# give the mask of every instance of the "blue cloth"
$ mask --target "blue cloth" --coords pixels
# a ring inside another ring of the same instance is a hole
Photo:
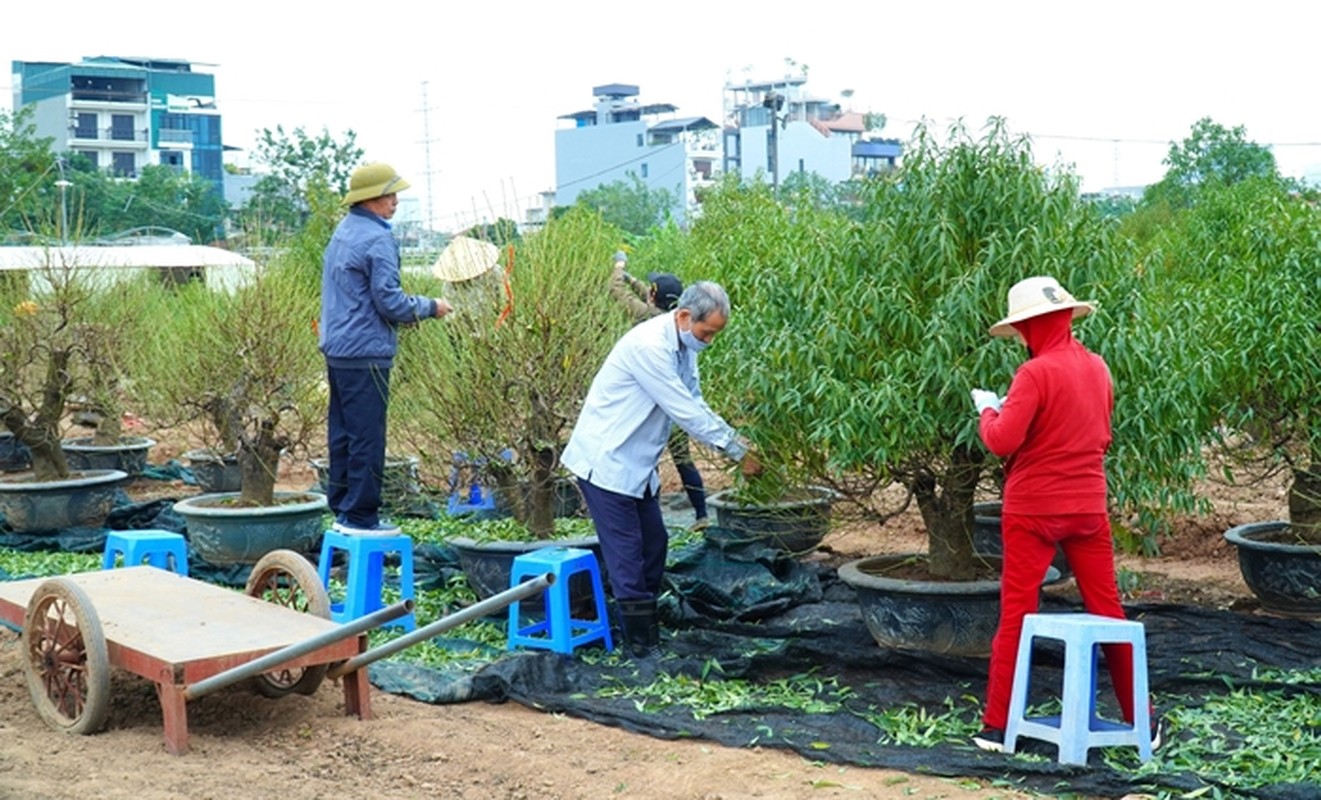
[[[335,517],[356,528],[371,528],[378,523],[386,452],[386,424],[389,393],[389,369],[378,367],[363,369],[348,369],[330,366],[328,370],[329,393],[327,502]]]
[[[596,529],[613,596],[620,601],[654,600],[660,591],[668,549],[668,537],[657,496],[649,491],[640,499],[609,491],[580,478],[578,482]]]
[[[319,346],[331,366],[354,366],[348,360],[360,360],[389,368],[396,352],[398,325],[435,317],[436,303],[431,298],[406,294],[401,287],[399,249],[387,221],[356,205],[339,224],[324,253]]]
[[[668,441],[671,421],[698,440],[738,461],[746,452],[746,447],[738,438],[735,431],[708,406],[701,395],[696,353],[680,344],[673,311],[635,325],[618,341],[593,380],[581,412],[560,461],[573,473],[603,489],[640,499],[648,490],[653,497],[659,494],[659,479],[656,468]]]

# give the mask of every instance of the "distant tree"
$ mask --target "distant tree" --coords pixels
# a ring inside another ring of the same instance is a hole
[[[794,171],[785,176],[778,189],[779,199],[787,205],[792,206],[807,204],[817,208],[832,208],[840,205],[844,195],[841,185],[832,182],[818,173],[806,171]]]
[[[12,114],[0,110],[0,240],[13,230],[34,231],[34,219],[52,220],[58,211],[59,189],[54,184],[59,178],[55,157],[51,149],[52,139],[36,136],[31,107],[25,107]]]
[[[106,234],[144,226],[159,226],[180,231],[198,243],[211,242],[221,235],[226,206],[209,181],[192,173],[177,171],[167,166],[149,165],[142,168],[136,181],[115,180],[101,173],[111,183],[110,200],[103,212],[100,228]]]
[[[508,244],[520,242],[522,237],[514,220],[502,217],[491,223],[477,224],[464,231],[463,236],[480,239],[502,247]]]
[[[299,230],[310,215],[309,192],[346,194],[352,170],[361,162],[364,152],[356,143],[356,133],[348,129],[339,140],[323,128],[319,135],[311,136],[300,126],[287,133],[280,125],[275,129],[263,128],[255,151],[255,160],[264,167],[265,174],[257,181],[239,220],[247,229],[259,232],[264,240]]]
[[[646,235],[651,229],[668,221],[677,202],[677,193],[664,189],[652,189],[634,173],[628,173],[629,181],[615,181],[581,193],[577,197],[577,204],[597,210],[607,222],[634,236]]]
[[[1280,179],[1275,159],[1269,149],[1247,139],[1245,127],[1226,128],[1206,116],[1194,124],[1188,137],[1178,144],[1172,144],[1164,162],[1169,168],[1160,182],[1148,188],[1143,203],[1165,203],[1177,207],[1189,205],[1200,187],[1207,185],[1231,185],[1250,178]]]

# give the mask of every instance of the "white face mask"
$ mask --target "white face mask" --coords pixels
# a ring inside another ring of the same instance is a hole
[[[692,333],[691,329],[679,331],[679,339],[684,346],[692,349],[694,353],[699,353],[710,344],[699,339]]]

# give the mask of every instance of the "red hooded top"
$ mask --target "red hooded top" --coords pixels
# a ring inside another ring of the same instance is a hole
[[[1106,363],[1072,337],[1070,308],[1035,317],[1013,324],[1029,347],[1029,358],[1016,372],[1001,410],[985,409],[980,416],[979,433],[987,448],[1004,460],[1006,478],[1001,513],[1038,516],[1107,513],[1107,489],[1103,460],[1111,441],[1111,417],[1113,406],[1113,387]]]

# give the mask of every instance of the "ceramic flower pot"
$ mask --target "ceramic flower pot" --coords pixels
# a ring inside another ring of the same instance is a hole
[[[1321,546],[1305,543],[1288,533],[1289,523],[1283,520],[1238,525],[1225,532],[1224,537],[1237,548],[1240,570],[1245,582],[1266,611],[1284,616],[1310,618],[1321,617]]]
[[[275,492],[277,505],[250,508],[235,506],[239,493],[204,494],[178,501],[172,506],[185,520],[187,538],[194,553],[213,565],[254,564],[270,551],[284,549],[314,556],[323,530],[323,516],[327,510],[326,496],[310,492]]]
[[[15,532],[56,531],[79,527],[99,528],[113,507],[118,487],[130,476],[120,470],[88,470],[74,473],[69,479],[53,481],[36,481],[30,472],[7,474],[0,478],[0,510],[9,528]]]
[[[780,501],[761,504],[750,504],[742,502],[727,490],[710,495],[707,499],[708,506],[715,509],[718,532],[713,532],[710,536],[721,537],[720,543],[755,541],[795,556],[812,552],[821,542],[828,530],[834,493],[827,488],[811,486],[795,490],[795,496]]]
[[[29,448],[8,431],[0,431],[0,472],[20,472],[29,469],[32,463],[31,452]]]
[[[147,464],[149,450],[156,444],[155,440],[142,436],[128,436],[119,438],[119,443],[114,445],[95,445],[93,437],[87,437],[63,440],[61,445],[70,469],[75,470],[119,470],[124,472],[130,477],[136,477],[142,473]]]
[[[889,576],[903,565],[925,561],[925,554],[897,554],[860,559],[843,565],[838,569],[839,578],[855,589],[864,621],[876,642],[882,647],[966,656],[987,656],[998,623],[1000,608],[1000,580],[984,580],[957,582],[907,579]],[[1059,580],[1058,570],[1048,569],[1047,582]]]
[[[236,492],[241,489],[241,472],[237,456],[232,454],[221,454],[209,449],[197,449],[185,453],[181,456],[187,463],[199,487],[205,493]]]

